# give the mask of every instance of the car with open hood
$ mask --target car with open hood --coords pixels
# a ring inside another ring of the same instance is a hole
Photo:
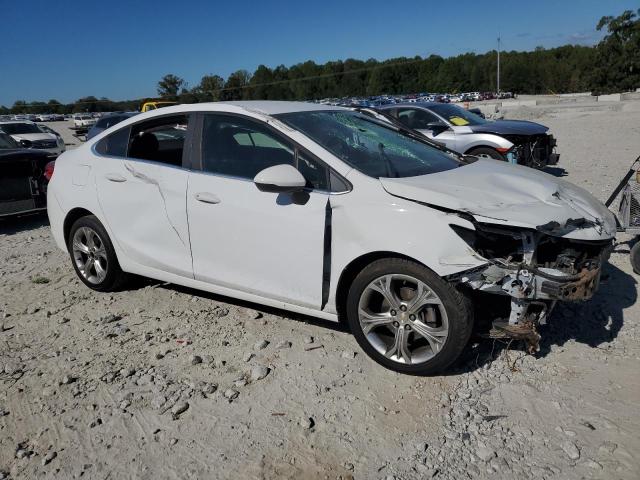
[[[547,127],[534,122],[519,120],[488,120],[473,112],[456,105],[430,102],[418,102],[379,107],[379,111],[396,119],[407,127],[418,131],[428,137],[444,144],[452,150],[464,154],[487,157],[540,169],[558,163],[560,155],[555,152],[556,140],[548,131]]]
[[[409,374],[429,374],[445,370],[462,353],[474,329],[483,335],[524,339],[532,352],[539,343],[538,325],[546,323],[557,301],[586,301],[595,293],[617,229],[613,215],[587,191],[545,173],[492,159],[463,156],[432,143],[416,132],[350,109],[310,103],[264,101],[207,103],[172,106],[126,119],[59,158],[48,191],[48,213],[56,245],[69,252],[72,266],[85,286],[102,292],[123,288],[130,273],[334,321],[345,321],[364,351],[383,366]]]

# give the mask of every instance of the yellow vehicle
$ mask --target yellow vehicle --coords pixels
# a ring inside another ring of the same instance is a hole
[[[158,109],[160,108],[178,104],[177,102],[169,101],[148,101],[143,103],[140,109],[141,112],[146,112],[152,110]]]

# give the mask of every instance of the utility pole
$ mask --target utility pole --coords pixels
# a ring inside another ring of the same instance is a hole
[[[500,36],[498,36],[497,43],[498,41],[497,58],[497,82],[496,86],[497,92],[495,93],[499,94],[500,92]]]

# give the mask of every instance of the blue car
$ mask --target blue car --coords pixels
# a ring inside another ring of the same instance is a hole
[[[94,137],[110,127],[127,119],[137,114],[137,112],[124,112],[120,113],[115,113],[107,115],[103,117],[95,124],[91,128],[87,134],[86,139],[88,140]]]

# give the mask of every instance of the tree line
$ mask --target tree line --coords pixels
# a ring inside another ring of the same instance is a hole
[[[173,74],[165,75],[157,84],[158,97],[184,103],[248,99],[282,100],[303,100],[427,92],[452,93],[472,91],[494,91],[496,87],[497,65],[497,51],[481,54],[468,53],[446,58],[437,55],[393,58],[384,61],[348,59],[318,64],[311,60],[288,67],[280,65],[272,69],[262,64],[252,73],[242,69],[232,73],[226,79],[216,74],[204,75],[199,84],[191,88],[183,79]],[[568,45],[547,49],[540,47],[528,52],[509,51],[501,53],[501,90],[522,94],[549,94],[591,91],[595,94],[630,90],[640,87],[640,9],[635,11],[627,10],[617,17],[605,16],[597,23],[597,31],[606,30],[604,38],[595,46]],[[88,111],[136,110],[145,99],[122,101],[112,101],[106,98],[86,97],[66,106],[52,99],[48,102],[17,102],[10,108],[0,106],[0,113],[64,113]]]

